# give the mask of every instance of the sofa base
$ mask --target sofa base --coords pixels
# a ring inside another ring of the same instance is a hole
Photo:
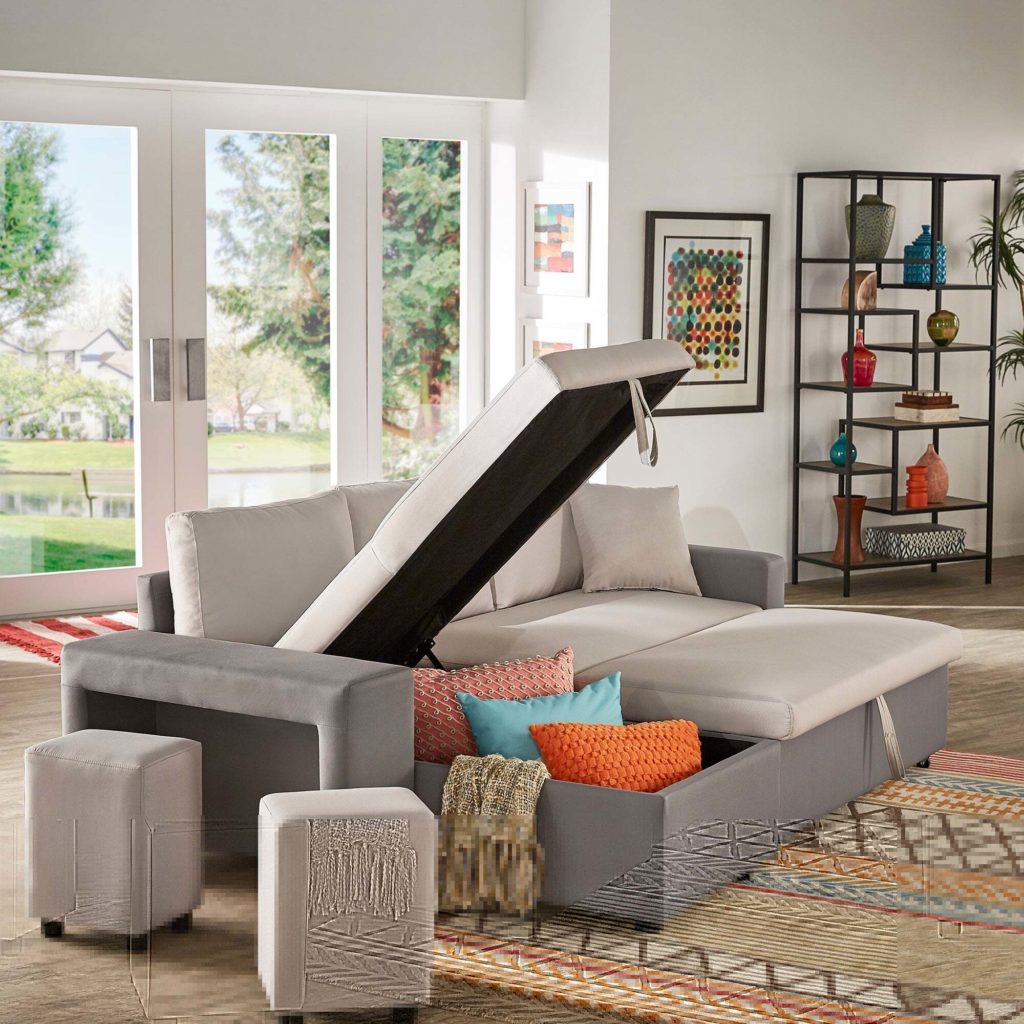
[[[890,776],[877,708],[871,702],[791,740],[782,741],[711,734],[702,737],[706,767],[696,775],[657,793],[640,793],[551,780],[545,784],[538,807],[538,837],[545,854],[542,901],[632,920],[655,928],[669,915],[746,872],[752,866],[742,860],[718,863],[719,876],[700,865],[692,881],[685,876],[685,858],[699,859],[682,846],[666,841],[691,827],[714,822],[767,822],[780,838],[863,794]],[[887,695],[907,765],[923,759],[942,746],[946,736],[947,672],[944,668],[915,679]],[[415,791],[426,804],[438,813],[448,766],[417,761]]]

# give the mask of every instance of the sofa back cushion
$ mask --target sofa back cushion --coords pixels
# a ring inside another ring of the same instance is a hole
[[[580,588],[582,584],[583,570],[580,548],[568,503],[560,507],[494,576],[495,602],[497,608],[508,608]]]
[[[347,500],[339,487],[309,497],[244,508],[220,508],[174,513],[166,519],[169,566],[174,605],[174,629],[179,634],[263,645],[273,645],[354,555],[353,533]]]

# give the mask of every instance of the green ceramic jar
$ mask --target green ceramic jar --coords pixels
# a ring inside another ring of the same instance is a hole
[[[959,319],[957,315],[947,310],[938,310],[930,315],[927,319],[927,332],[933,343],[940,347],[945,347],[952,344],[959,330]]]

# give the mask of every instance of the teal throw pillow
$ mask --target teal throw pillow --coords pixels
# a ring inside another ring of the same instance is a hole
[[[481,756],[495,754],[527,760],[541,759],[540,752],[529,732],[529,725],[537,723],[578,722],[593,724],[623,725],[620,696],[620,673],[616,672],[573,693],[534,697],[520,700],[484,699],[459,691],[456,695],[469,724]]]

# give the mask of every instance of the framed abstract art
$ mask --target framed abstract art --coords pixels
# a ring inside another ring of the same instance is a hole
[[[589,347],[589,324],[584,322],[578,323],[558,323],[543,319],[524,319],[521,323],[521,336],[520,355],[518,365],[522,367],[536,357],[555,352]]]
[[[646,219],[644,337],[665,338],[678,342],[694,359],[695,367],[655,411],[655,415],[686,415],[764,411],[765,354],[770,222],[769,214],[647,212]]]
[[[524,187],[524,287],[539,293],[585,297],[588,293],[590,197],[589,183],[558,185],[541,182],[527,182]]]

